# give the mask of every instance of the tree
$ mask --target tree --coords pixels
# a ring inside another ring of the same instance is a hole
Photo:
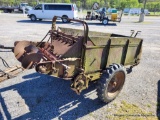
[[[103,0],[101,0],[100,5],[100,6],[107,7],[105,4],[105,1]]]
[[[139,3],[143,3],[143,0],[138,0]]]
[[[110,0],[110,7],[113,8],[114,8],[116,4],[115,1],[116,0]]]
[[[69,0],[64,0],[64,3],[71,3],[71,1]]]
[[[138,7],[139,4],[138,0],[132,0],[130,1],[131,7]]]
[[[141,3],[139,3],[138,8],[143,8],[143,4]]]
[[[144,8],[144,1],[146,0],[0,0],[0,5],[17,5],[21,2],[27,2],[31,5],[35,5],[39,2],[48,2],[59,3],[63,2],[68,3],[76,3],[78,7],[81,7],[85,9],[91,9],[92,6],[94,2],[98,2],[100,5],[100,7],[115,8],[122,9],[126,8],[130,8],[134,7],[134,8],[138,7],[140,8]],[[147,0],[146,7],[150,11],[159,11],[160,9],[160,2],[159,2],[160,0]]]
[[[120,8],[123,9],[127,7],[126,2],[127,1],[122,1],[120,4]]]
[[[80,0],[76,2],[77,7],[80,8],[82,7],[82,2]]]

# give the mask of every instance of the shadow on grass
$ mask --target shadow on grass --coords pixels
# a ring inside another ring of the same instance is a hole
[[[25,103],[28,107],[30,112],[20,116],[15,120],[35,119],[39,119],[43,120],[50,119],[64,119],[73,120],[84,116],[102,107],[107,104],[102,103],[96,96],[95,98],[95,84],[90,84],[92,85],[88,88],[90,89],[85,90],[80,94],[82,95],[77,95],[75,92],[70,89],[70,82],[56,78],[46,75],[42,75],[37,73],[33,73],[22,77],[25,81],[15,85],[0,89],[0,92],[4,92],[9,90],[13,90],[18,92],[21,97],[25,100]],[[0,98],[3,110],[7,119],[11,119],[11,115],[10,114],[7,110],[4,99],[3,99],[1,95]],[[0,117],[1,119],[1,114]]]

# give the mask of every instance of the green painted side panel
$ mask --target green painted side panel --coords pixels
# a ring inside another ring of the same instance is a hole
[[[126,65],[130,63],[134,63],[135,62],[136,54],[137,46],[134,47],[130,47],[129,45],[126,58],[125,63]]]
[[[97,48],[86,48],[85,55],[85,64],[84,62],[85,66],[84,64],[85,68],[85,73],[88,73],[93,72],[99,70],[103,68],[103,66],[105,66],[106,59],[107,47],[108,46],[103,46],[105,47]]]
[[[82,42],[78,43],[78,42],[61,57],[67,58],[70,57],[82,58],[80,57],[82,54],[84,48],[84,59],[81,60],[80,64],[83,64],[84,68],[84,73],[87,74],[92,74],[94,77],[94,73],[97,71],[103,70],[104,69],[113,63],[121,64],[126,65],[132,65],[134,64],[136,60],[141,58],[142,46],[142,39],[125,36],[116,34],[104,33],[89,31],[89,36],[87,42],[87,44],[83,45]],[[83,36],[84,32],[83,30],[68,28],[60,28],[61,31],[68,35],[80,37],[81,35],[82,39],[81,39],[83,42]]]
[[[95,45],[107,45],[108,44],[108,40],[111,38],[108,36],[102,36],[98,37],[90,37],[90,39],[93,43]]]
[[[111,36],[110,40],[111,38],[111,47],[113,44],[113,48],[115,46],[122,46],[120,45],[124,46],[126,43],[126,41],[130,38],[126,37],[114,37],[112,38]]]
[[[67,28],[63,28],[59,27],[60,30],[69,35],[78,36],[83,36],[84,35],[84,31],[80,29]],[[88,36],[111,36],[111,33],[106,33],[93,31],[89,31]]]
[[[119,64],[123,63],[124,58],[123,58],[125,55],[125,51],[126,45],[128,38],[111,38],[111,42],[109,51],[108,60],[106,66],[106,67],[112,64],[113,63],[117,63]]]
[[[130,45],[138,45],[142,40],[143,39],[137,38],[129,38],[130,41],[129,42]]]
[[[142,50],[141,45],[142,39],[130,39],[128,48],[125,61],[125,65],[127,65],[131,63],[135,63],[136,59],[140,59],[141,55],[140,57],[141,52],[141,48]]]
[[[112,47],[114,48],[110,48],[109,53],[108,59],[106,67],[112,64],[113,63],[115,63],[120,64],[121,62],[121,61],[123,54],[123,47]]]
[[[130,64],[131,65],[135,63],[135,59],[139,58],[138,57],[138,54],[141,53],[141,49],[140,42],[141,44],[141,39],[136,38],[124,37],[107,37],[101,36],[103,37],[91,37],[89,38],[90,40],[93,44],[89,44],[86,46],[85,53],[85,60],[84,64],[85,68],[85,73],[90,73],[98,70],[103,69],[107,67],[113,63],[121,64],[126,65]]]

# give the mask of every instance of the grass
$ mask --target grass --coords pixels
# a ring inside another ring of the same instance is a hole
[[[150,15],[160,15],[160,12],[150,12]]]
[[[147,107],[150,108],[152,106],[149,104],[147,104]]]
[[[115,106],[113,107],[117,107],[117,104],[116,103],[112,104]]]

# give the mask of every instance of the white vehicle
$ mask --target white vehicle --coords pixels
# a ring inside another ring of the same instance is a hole
[[[65,22],[70,22],[66,19],[69,18],[74,19],[78,17],[77,14],[77,9],[76,4],[69,3],[71,4],[63,3],[41,3],[43,4],[38,4],[33,10],[29,10],[28,12],[28,16],[31,20],[32,21],[36,21],[37,19],[41,21],[43,19],[51,19],[55,16],[59,16],[62,17],[62,22],[67,23]]]
[[[129,14],[135,14],[140,15],[142,11],[141,12],[141,8],[132,8],[129,10]],[[148,9],[145,9],[144,12],[145,15],[148,15],[149,13]]]

